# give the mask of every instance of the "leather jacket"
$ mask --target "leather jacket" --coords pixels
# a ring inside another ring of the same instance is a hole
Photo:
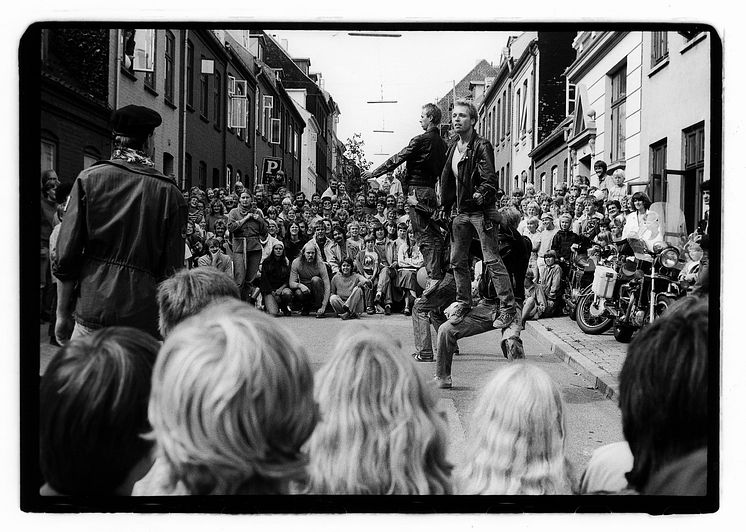
[[[74,183],[60,230],[53,270],[58,280],[77,281],[75,319],[81,324],[95,329],[108,326],[133,326],[158,337],[158,311],[156,295],[157,284],[183,266],[185,250],[185,234],[188,207],[181,192],[173,181],[154,168],[118,159],[98,162],[81,172]]]
[[[402,184],[405,194],[409,186],[420,186],[434,188],[445,164],[447,146],[444,140],[440,137],[439,128],[432,125],[428,130],[411,139],[410,143],[398,153],[392,156],[371,173],[373,177],[378,177],[392,171],[406,161],[406,174]]]
[[[458,176],[454,176],[451,166],[454,153],[457,148],[458,137],[453,138],[448,149],[446,162],[440,178],[440,204],[449,214],[455,203],[457,212],[480,212],[493,205],[496,201],[497,179],[494,164],[494,151],[490,142],[473,131],[465,152],[458,164]],[[479,205],[472,197],[475,192],[479,192],[483,197],[483,202]]]

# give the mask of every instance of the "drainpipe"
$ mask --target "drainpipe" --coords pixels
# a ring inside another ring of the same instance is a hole
[[[184,41],[182,55],[183,84],[181,114],[180,120],[181,134],[181,148],[180,152],[181,164],[181,174],[180,181],[182,190],[185,188],[186,170],[186,129],[187,98],[188,90],[187,67],[186,63],[188,55],[188,29],[183,29],[183,37]]]
[[[117,44],[116,46],[117,54],[114,77],[115,82],[114,99],[114,110],[118,109],[119,105],[119,91],[120,81],[121,61],[122,49],[121,51],[122,30],[118,29],[116,32],[117,37]]]

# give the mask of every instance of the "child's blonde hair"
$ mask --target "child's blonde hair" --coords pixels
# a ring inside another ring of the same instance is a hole
[[[458,492],[468,494],[571,494],[570,466],[565,453],[565,424],[562,401],[559,389],[546,372],[530,363],[516,361],[499,371],[487,384],[480,395],[473,413],[472,434],[466,449],[465,460],[457,472]]]
[[[446,460],[446,423],[436,408],[436,400],[411,359],[391,337],[371,330],[364,330],[339,340],[332,358],[318,374],[316,392],[322,419],[309,441],[308,448],[310,458],[308,491],[312,493],[339,494],[447,494],[451,492],[450,472],[452,467]]]
[[[227,300],[213,304],[175,327],[161,348],[154,370],[149,415],[160,453],[170,466],[172,484],[182,483],[190,494],[227,494],[282,491],[286,481],[302,478],[307,460],[300,449],[310,435],[317,421],[317,412],[313,398],[313,376],[305,350],[293,334],[278,325],[264,314],[237,300]]]

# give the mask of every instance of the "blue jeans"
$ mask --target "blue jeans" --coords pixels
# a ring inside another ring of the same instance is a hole
[[[490,300],[483,299],[467,313],[461,322],[455,325],[449,321],[444,323],[438,328],[436,362],[436,376],[442,378],[451,375],[453,355],[457,347],[457,340],[486,332],[494,329],[493,322],[498,311],[496,303]],[[521,307],[517,306],[515,319],[502,332],[501,348],[504,356],[510,360],[525,358],[522,341],[520,337],[521,325]]]
[[[442,310],[455,300],[455,283],[453,275],[449,272],[429,296],[416,299],[412,309],[412,315],[415,349],[416,353],[424,357],[428,358],[433,356],[433,348],[430,324],[435,327],[436,333],[441,325],[447,320]]]
[[[469,213],[460,213],[453,219],[451,234],[453,239],[450,258],[454,273],[456,284],[456,301],[472,304],[469,248],[475,232],[479,238],[482,250],[485,268],[485,273],[489,272],[502,310],[514,309],[514,298],[510,278],[499,252],[498,228],[500,217],[497,209],[493,207],[481,212]]]
[[[443,279],[444,267],[442,257],[444,243],[440,231],[431,218],[411,206],[408,211],[414,236],[414,241],[418,244],[424,260],[424,265],[430,279]],[[436,194],[434,188],[417,186],[409,186],[409,193],[415,195],[419,204],[434,213],[438,207]]]

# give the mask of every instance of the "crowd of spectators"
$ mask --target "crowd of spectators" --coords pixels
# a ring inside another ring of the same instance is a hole
[[[448,427],[430,386],[415,368],[416,361],[393,339],[362,326],[339,340],[328,363],[314,376],[302,340],[281,323],[266,317],[333,313],[345,320],[377,313],[422,313],[423,256],[417,246],[397,179],[387,174],[351,199],[344,183],[333,181],[324,193],[311,195],[258,187],[251,193],[238,182],[233,190],[193,188],[183,193],[189,207],[183,267],[157,287],[161,344],[144,332],[128,327],[107,327],[62,345],[41,381],[40,456],[44,495],[335,494],[538,494],[611,493],[702,494],[706,489],[707,367],[706,363],[707,307],[701,300],[686,299],[634,339],[619,380],[625,441],[599,450],[581,477],[569,466],[565,443],[567,432],[563,401],[557,386],[542,369],[518,359],[489,379],[476,402],[466,452],[459,464],[448,461]],[[651,205],[645,193],[610,195],[624,184],[623,172],[591,185],[580,177],[569,187],[557,185],[552,196],[527,188],[510,196],[498,192],[497,204],[531,249],[525,276],[524,320],[552,314],[563,274],[558,261],[621,241]],[[68,190],[48,177],[42,188],[42,311],[53,283],[47,266]],[[481,331],[453,333],[445,323],[437,370],[448,377],[456,339]],[[707,217],[690,242],[688,255],[701,260],[707,244]],[[437,288],[452,300],[455,290],[450,272]],[[490,289],[476,266],[476,292],[488,294]],[[656,397],[689,397],[685,403],[657,401]],[[655,372],[657,388],[645,388]],[[675,337],[684,328],[694,337]],[[479,305],[467,317],[476,320]],[[687,421],[696,413],[696,427]],[[490,329],[493,307],[485,324]]]
[[[249,191],[239,181],[231,190],[221,187],[203,189],[195,186],[183,192],[189,206],[184,263],[187,268],[212,266],[234,277],[242,299],[276,316],[289,316],[294,311],[321,318],[331,313],[348,320],[368,314],[400,312],[409,316],[427,281],[423,256],[414,237],[399,179],[387,174],[368,183],[357,195],[350,197],[345,183],[332,179],[329,188],[308,198],[303,192],[292,193],[283,187],[267,189],[262,184]],[[605,175],[605,165],[598,163],[592,185],[586,177],[577,176],[571,185],[557,184],[552,195],[535,191],[531,184],[509,196],[499,191],[497,205],[515,207],[521,215],[517,230],[530,241],[531,253],[526,283],[529,294],[524,305],[523,320],[555,316],[559,309],[560,287],[574,254],[596,253],[622,242],[632,232],[637,230],[651,202],[643,191],[629,196],[622,169],[615,170],[612,176]],[[42,186],[41,287],[40,291],[42,319],[53,320],[54,289],[49,266],[49,234],[62,217],[69,186],[60,185],[55,175],[46,175]],[[686,251],[689,259],[686,275],[696,280],[700,260],[707,251],[707,217],[699,225]]]

